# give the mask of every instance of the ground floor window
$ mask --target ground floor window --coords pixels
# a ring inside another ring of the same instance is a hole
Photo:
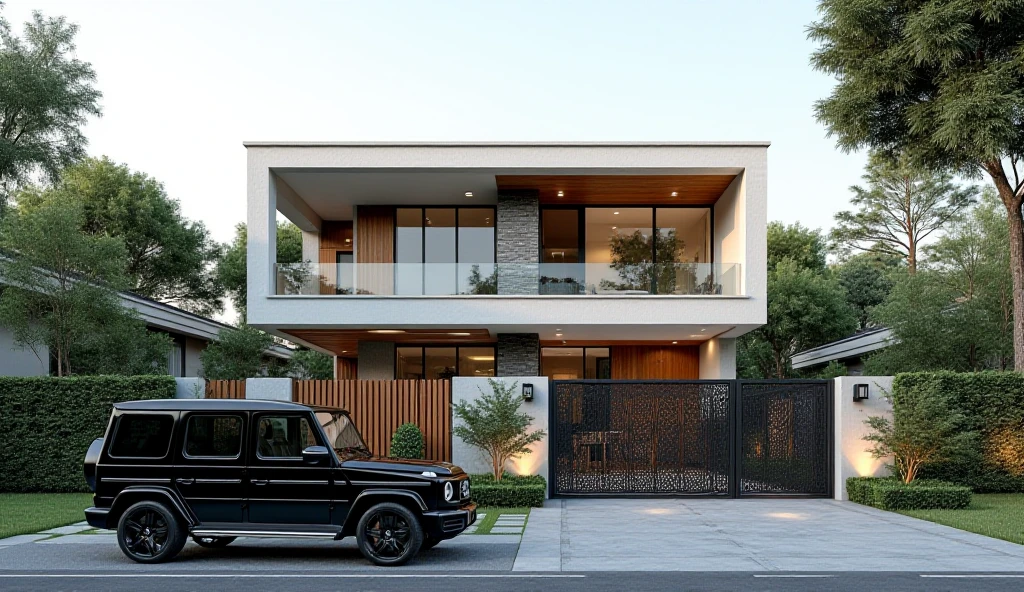
[[[611,379],[611,366],[610,347],[546,347],[541,349],[541,360],[542,374],[552,380],[595,379]]]
[[[495,376],[495,347],[489,346],[396,346],[396,370],[395,375],[397,379],[449,379],[455,376],[467,376],[486,377]]]

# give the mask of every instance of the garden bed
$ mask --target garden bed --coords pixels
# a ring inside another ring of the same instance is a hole
[[[524,476],[505,474],[500,482],[495,480],[492,474],[477,474],[471,476],[472,498],[480,506],[505,508],[516,507],[543,507],[547,487],[546,480],[540,475]]]
[[[971,504],[972,493],[971,488],[940,481],[919,479],[909,484],[894,478],[853,477],[847,480],[847,491],[850,501],[886,510],[896,511],[903,510],[947,509],[954,510],[966,508]]]
[[[85,493],[60,493],[14,494],[6,493],[0,495],[0,539],[21,534],[28,534],[83,521],[85,520],[84,509],[92,505],[92,495]]]

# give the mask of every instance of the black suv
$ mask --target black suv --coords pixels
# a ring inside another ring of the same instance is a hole
[[[154,563],[171,559],[182,549],[188,536],[204,547],[224,547],[240,536],[269,537],[323,537],[337,540],[354,535],[364,556],[377,565],[401,565],[422,550],[459,534],[476,520],[476,504],[471,501],[468,475],[450,463],[377,458],[372,455],[346,412],[283,402],[244,400],[158,400],[116,403],[104,438],[93,441],[84,460],[85,476],[94,493],[94,506],[85,511],[88,523],[96,528],[115,529],[121,550],[135,562]]]

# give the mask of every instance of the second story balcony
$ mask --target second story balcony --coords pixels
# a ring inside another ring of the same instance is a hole
[[[741,265],[737,263],[636,262],[594,263],[358,263],[340,261],[333,264],[307,262],[276,265],[276,295],[326,296],[444,296],[531,295],[554,296],[740,296]]]

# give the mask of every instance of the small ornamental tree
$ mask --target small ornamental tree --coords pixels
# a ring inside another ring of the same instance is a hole
[[[529,427],[534,418],[518,410],[522,402],[517,381],[510,385],[500,380],[488,379],[490,393],[479,387],[481,397],[471,402],[461,401],[456,404],[454,410],[455,416],[463,423],[452,430],[454,434],[468,444],[481,449],[490,457],[495,481],[500,481],[507,461],[531,452],[528,446],[544,438],[544,430],[529,431]]]
[[[416,424],[409,422],[399,426],[393,435],[390,451],[390,456],[394,458],[413,459],[423,459],[424,455],[425,445],[424,436]]]
[[[210,380],[238,380],[261,376],[264,370],[263,353],[273,345],[273,338],[268,334],[247,325],[243,325],[237,329],[223,332],[200,353],[204,377]]]
[[[899,394],[886,393],[886,397],[893,405],[893,419],[875,416],[864,420],[872,432],[862,439],[875,443],[869,450],[874,458],[894,457],[894,471],[902,481],[908,484],[914,481],[923,464],[948,460],[958,451],[970,448],[969,442],[976,437],[975,433],[962,429],[966,418],[960,413],[950,408],[944,398],[933,393],[908,390]]]

